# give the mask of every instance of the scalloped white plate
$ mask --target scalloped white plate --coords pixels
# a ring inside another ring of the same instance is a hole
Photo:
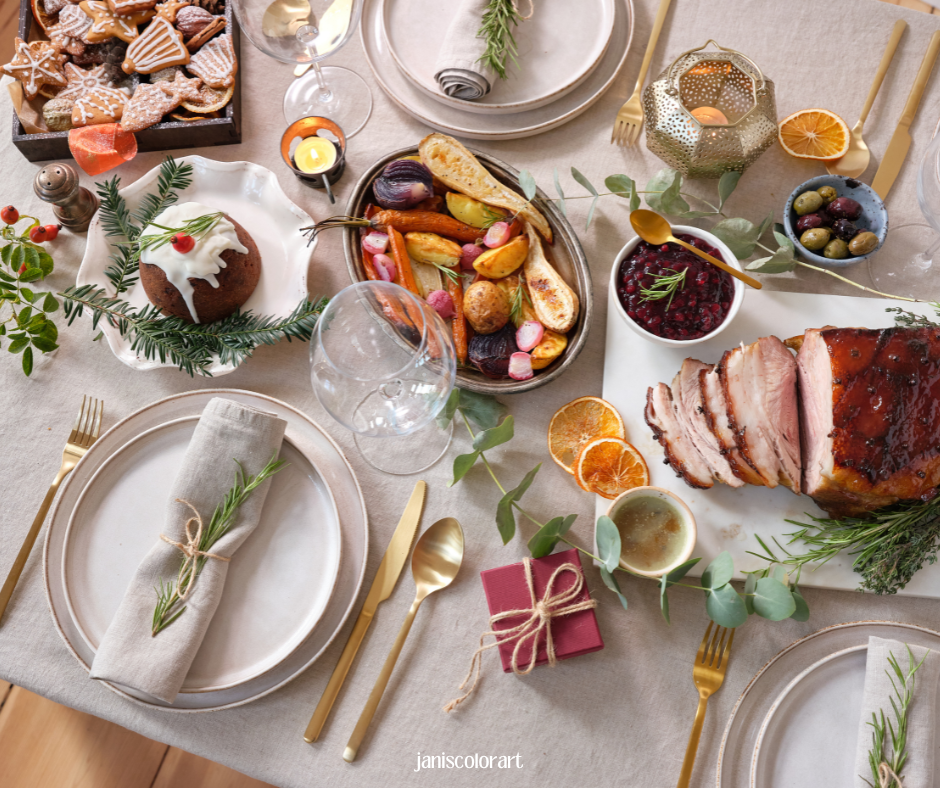
[[[312,223],[312,219],[286,196],[273,172],[252,162],[220,162],[191,154],[177,160],[193,165],[193,183],[180,193],[180,202],[196,201],[225,212],[245,227],[257,245],[262,258],[262,274],[256,289],[243,308],[262,315],[287,317],[308,294],[306,276],[314,245],[308,247],[299,229]],[[89,227],[87,246],[77,277],[77,286],[92,284],[103,287],[112,295],[114,290],[105,274],[113,250],[96,214]],[[176,368],[172,363],[146,359],[131,349],[131,342],[121,337],[117,329],[102,321],[101,327],[112,351],[119,360],[132,368],[143,371],[165,367]],[[161,169],[157,166],[134,183],[120,190],[130,209],[135,210],[144,195],[154,189]],[[150,303],[139,281],[121,296],[139,310]],[[236,365],[222,364],[217,360],[208,368],[213,377],[233,372]]]

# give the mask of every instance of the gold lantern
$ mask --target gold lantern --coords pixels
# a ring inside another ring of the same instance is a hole
[[[778,137],[773,83],[750,58],[734,50],[725,48],[710,39],[704,46],[684,52],[643,93],[647,147],[670,166],[690,178],[718,178],[727,171],[745,171]],[[713,43],[718,51],[701,51]]]

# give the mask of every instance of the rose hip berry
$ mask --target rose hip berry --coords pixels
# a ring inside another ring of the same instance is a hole
[[[43,225],[38,225],[29,230],[29,237],[32,242],[37,243],[42,243],[48,240],[47,229]]]
[[[14,206],[10,205],[0,209],[0,220],[1,220],[8,225],[13,225],[18,221],[19,217],[18,211]]]
[[[56,239],[61,228],[61,225],[45,225],[44,227],[46,234],[46,240],[52,241]]]
[[[626,260],[621,263],[617,281],[617,295],[628,316],[642,328],[660,337],[677,340],[697,339],[715,330],[726,319],[734,294],[734,281],[731,276],[679,246],[672,244],[656,247],[641,241]],[[649,301],[643,300],[641,289],[650,289],[655,283],[656,275],[678,273],[686,271],[684,286],[677,289],[670,304],[669,298]],[[723,261],[722,253],[703,240],[687,235],[679,235],[680,239],[689,243]]]
[[[171,239],[171,244],[176,252],[183,254],[187,253],[193,249],[195,242],[192,236],[179,232]]]

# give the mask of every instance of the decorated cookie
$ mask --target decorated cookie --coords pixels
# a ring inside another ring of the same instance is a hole
[[[57,95],[62,98],[67,98],[75,101],[87,94],[103,87],[111,87],[111,82],[103,64],[89,69],[82,69],[72,63],[66,63],[64,69],[68,85]]]
[[[177,24],[178,12],[183,9],[190,6],[190,0],[166,0],[156,5],[156,15],[164,18],[172,24]]]
[[[140,83],[124,109],[120,127],[125,131],[136,132],[158,123],[162,117],[180,105],[183,100],[194,99],[199,95],[200,80],[188,78],[179,72],[173,81],[166,80],[155,83]]]
[[[47,128],[50,132],[66,131],[72,128],[72,123],[71,119],[74,103],[73,99],[57,97],[45,102],[42,109],[43,118]]]
[[[17,36],[15,40],[15,55],[12,61],[2,66],[3,72],[21,81],[25,93],[28,99],[33,99],[44,85],[64,87],[67,81],[61,67],[68,58],[53,44],[46,41],[36,41],[28,44]]]
[[[209,23],[193,36],[187,40],[186,46],[191,53],[197,51],[208,41],[220,33],[224,31],[226,24],[225,18],[221,16],[215,16]]]
[[[189,52],[183,43],[182,35],[163,17],[155,17],[140,36],[128,47],[127,54],[121,68],[128,74],[137,73],[149,74],[172,65],[183,65],[190,62]]]
[[[142,24],[153,17],[155,11],[145,10],[133,15],[115,15],[105,0],[84,0],[78,5],[86,14],[92,18],[92,24],[86,35],[86,39],[93,43],[103,42],[115,37],[129,43],[135,40],[138,36],[138,25]]]
[[[202,78],[203,82],[213,88],[222,89],[233,85],[238,66],[230,34],[217,37],[206,44],[193,55],[191,61],[187,67],[190,72]]]
[[[140,12],[152,10],[156,4],[157,0],[107,0],[108,5],[114,14],[122,16],[128,16],[140,13]]]
[[[68,0],[42,0],[42,4],[43,8],[48,15],[55,15],[60,11],[68,4]]]
[[[108,87],[100,87],[85,94],[76,101],[72,110],[71,119],[73,127],[78,127],[118,122],[121,118],[129,97],[126,90]]]
[[[93,43],[87,39],[87,34],[92,25],[93,20],[78,6],[69,4],[60,11],[57,23],[49,27],[47,32],[51,41],[71,54],[83,54],[86,44]]]

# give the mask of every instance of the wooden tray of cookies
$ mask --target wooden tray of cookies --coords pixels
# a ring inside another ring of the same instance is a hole
[[[158,151],[236,144],[241,143],[241,94],[240,73],[236,70],[233,99],[222,109],[220,117],[188,121],[171,121],[161,122],[135,133],[139,152]],[[16,113],[12,112],[12,141],[28,161],[38,161],[71,158],[68,142],[68,131],[27,134]],[[226,2],[222,14],[226,21],[225,32],[230,34],[236,57],[240,58],[240,30],[230,2]],[[33,16],[30,0],[21,0],[19,31],[19,38],[29,42],[34,25],[38,26]],[[144,75],[134,74],[131,83],[135,86]]]

